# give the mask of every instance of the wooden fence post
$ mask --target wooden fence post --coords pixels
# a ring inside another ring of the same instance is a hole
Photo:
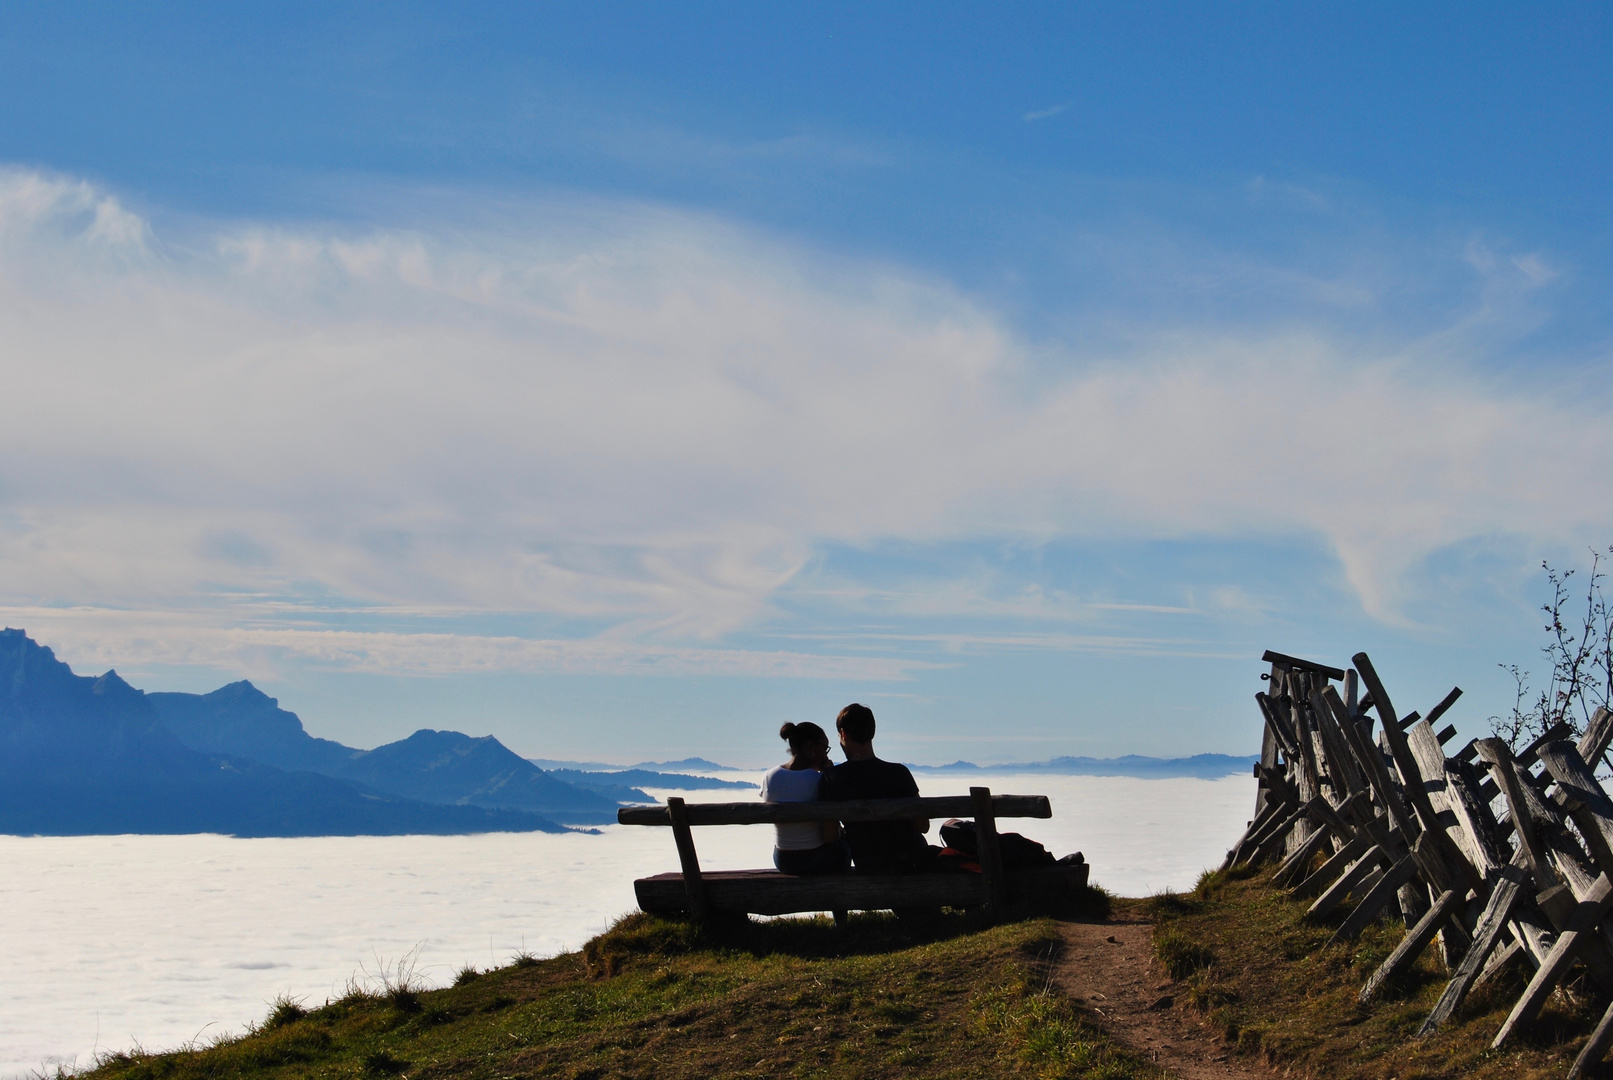
[[[1007,884],[989,787],[971,787],[970,792],[975,816],[977,841],[988,913],[994,917],[1000,917],[1008,903]]]
[[[670,818],[692,916],[698,921],[704,921],[709,913],[708,899],[694,844],[687,810],[684,799],[680,797],[668,797],[667,810]]]

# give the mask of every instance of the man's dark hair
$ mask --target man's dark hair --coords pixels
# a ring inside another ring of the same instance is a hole
[[[859,703],[852,703],[841,710],[836,719],[836,728],[852,741],[862,743],[871,742],[875,734],[875,716],[869,708]]]

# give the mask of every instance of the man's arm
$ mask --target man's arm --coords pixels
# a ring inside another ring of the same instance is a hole
[[[834,791],[832,770],[820,769],[820,776],[818,797],[820,801],[834,801],[837,797]],[[823,843],[831,843],[840,838],[841,828],[839,821],[822,821],[821,836]]]
[[[906,775],[906,782],[910,790],[910,797],[919,797],[920,793],[918,787],[909,770],[904,765],[900,768]],[[913,819],[913,825],[917,833],[924,834],[928,832],[931,824],[928,818]]]

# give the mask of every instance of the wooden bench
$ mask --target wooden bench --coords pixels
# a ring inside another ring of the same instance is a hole
[[[1051,818],[1050,803],[1046,796],[992,795],[987,787],[973,787],[969,796],[796,803],[731,803],[687,804],[680,798],[669,798],[665,807],[623,807],[617,813],[621,825],[671,826],[683,870],[635,880],[635,894],[642,911],[665,914],[688,913],[701,920],[718,913],[777,915],[817,911],[873,910],[929,907],[984,908],[991,918],[1015,909],[1051,909],[1082,891],[1087,884],[1088,866],[1080,863],[1010,870],[1004,867],[996,825],[997,818]],[[849,873],[807,876],[786,875],[771,869],[709,872],[700,867],[693,839],[692,826],[836,821],[854,823],[956,818],[974,818],[982,872]]]

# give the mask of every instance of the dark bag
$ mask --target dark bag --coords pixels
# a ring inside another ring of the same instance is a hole
[[[999,846],[1005,868],[1052,866],[1057,860],[1044,846],[1017,833],[998,833]],[[941,825],[940,835],[947,847],[978,858],[979,850],[975,821],[969,820],[951,819]]]

